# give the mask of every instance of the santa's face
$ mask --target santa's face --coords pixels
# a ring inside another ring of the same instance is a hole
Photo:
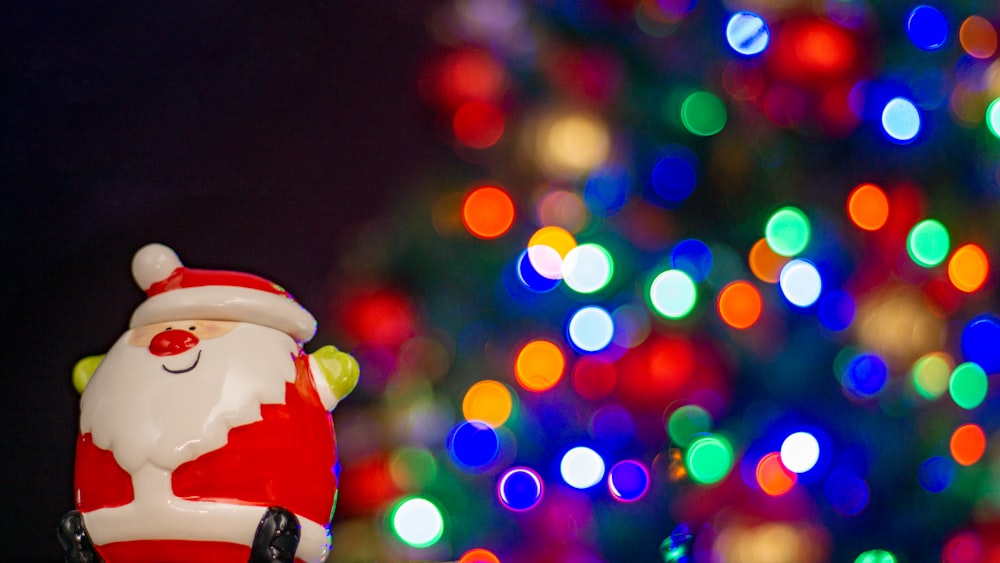
[[[91,432],[96,446],[113,451],[118,462],[126,471],[133,472],[148,462],[171,472],[180,464],[225,445],[230,428],[260,420],[260,404],[281,404],[285,397],[285,383],[295,381],[294,359],[299,350],[295,340],[280,331],[255,324],[224,321],[183,320],[139,327],[125,333],[108,353],[86,388],[81,401],[81,432]]]

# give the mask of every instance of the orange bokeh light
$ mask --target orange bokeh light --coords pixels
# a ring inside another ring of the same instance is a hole
[[[957,463],[964,466],[968,466],[973,464],[980,460],[985,451],[986,443],[986,437],[981,427],[976,424],[966,424],[956,429],[951,438],[950,443],[950,453]]]
[[[736,281],[725,286],[719,294],[717,302],[717,309],[724,322],[733,328],[744,329],[749,327],[756,323],[762,312],[762,299],[758,290],[751,283],[744,281]]]
[[[474,190],[467,195],[462,205],[462,216],[463,222],[469,232],[478,238],[489,239],[499,237],[508,231],[512,225],[515,217],[513,202],[508,194],[503,189],[493,186],[483,186]]]
[[[988,20],[978,15],[972,15],[964,20],[959,30],[959,40],[963,48],[970,56],[980,59],[986,59],[992,57],[997,50],[998,40],[996,30]]]
[[[989,260],[984,250],[978,245],[969,243],[957,249],[949,260],[947,270],[949,279],[956,288],[968,294],[981,288],[987,279],[989,272]]]
[[[537,392],[548,390],[555,386],[562,377],[565,366],[565,357],[559,347],[547,340],[535,340],[527,344],[518,352],[515,363],[515,377],[519,384],[527,390]]]
[[[467,421],[480,421],[494,428],[501,426],[507,421],[511,414],[513,407],[513,398],[508,388],[500,382],[492,380],[482,380],[472,385],[465,394],[462,405],[462,412]]]
[[[488,550],[481,548],[476,548],[468,551],[461,556],[457,562],[458,563],[500,563],[499,558],[494,554]]]
[[[781,269],[789,262],[791,258],[779,255],[773,251],[767,243],[765,238],[761,238],[753,245],[748,256],[748,262],[751,270],[756,277],[762,281],[773,284],[778,282]]]
[[[877,185],[866,183],[858,186],[851,192],[848,198],[847,207],[848,214],[852,222],[860,228],[869,231],[879,230],[887,221],[889,213],[889,204],[887,196]]]
[[[756,469],[756,480],[761,489],[767,494],[771,496],[780,496],[785,494],[791,490],[797,481],[797,475],[783,466],[780,459],[780,454],[777,452],[772,452],[764,456],[758,463]]]

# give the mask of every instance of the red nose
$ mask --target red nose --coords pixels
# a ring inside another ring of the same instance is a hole
[[[168,329],[156,335],[151,341],[149,345],[149,351],[156,356],[168,356],[180,354],[196,346],[199,342],[198,338],[192,333],[185,330],[173,329]]]

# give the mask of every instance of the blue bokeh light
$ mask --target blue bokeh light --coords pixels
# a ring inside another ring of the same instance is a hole
[[[961,337],[961,350],[966,360],[977,363],[987,374],[1000,373],[1000,346],[996,346],[1000,339],[1000,319],[990,314],[983,314],[972,319],[964,328]]]
[[[584,187],[583,198],[586,206],[593,214],[601,216],[609,216],[618,212],[626,203],[630,191],[631,177],[625,168],[614,166],[610,166],[597,169],[589,175]]]
[[[688,198],[695,189],[697,181],[696,169],[697,163],[697,157],[689,148],[679,145],[671,145],[663,150],[653,168],[651,175],[651,183],[653,191],[669,206],[679,204]]]
[[[906,22],[906,33],[912,43],[920,49],[930,51],[940,49],[946,43],[948,36],[948,23],[943,13],[936,8],[926,5],[918,5],[909,12]]]
[[[856,313],[856,303],[852,296],[841,290],[833,290],[823,295],[819,302],[817,313],[819,320],[823,326],[832,331],[842,331],[848,328],[853,321]]]
[[[937,493],[945,490],[952,482],[956,474],[956,468],[954,462],[947,458],[940,456],[933,456],[922,463],[918,470],[918,479],[922,487],[931,493]]]
[[[711,271],[713,263],[712,252],[704,242],[696,239],[686,239],[676,244],[671,252],[670,261],[673,268],[687,273],[692,280],[696,282],[704,281]]]
[[[610,451],[618,450],[628,445],[632,440],[635,434],[635,424],[631,415],[625,408],[614,404],[609,404],[600,408],[592,415],[590,423],[590,430],[595,439],[605,448]]]
[[[642,498],[649,489],[650,479],[648,471],[640,462],[633,460],[623,460],[614,465],[608,473],[608,488],[611,495],[614,499],[625,503],[634,502]]]
[[[453,460],[461,469],[472,472],[479,471],[486,468],[498,457],[500,446],[500,440],[495,430],[486,424],[479,421],[458,423],[449,434],[447,441],[447,450]]]
[[[888,376],[888,367],[884,360],[876,354],[870,353],[862,353],[853,358],[844,370],[842,381],[844,388],[852,395],[858,398],[866,399],[878,394],[886,384]]]
[[[510,510],[517,512],[529,510],[538,505],[544,494],[544,484],[538,473],[528,467],[515,467],[504,472],[498,480],[497,489],[497,495],[501,503]]]
[[[560,279],[551,279],[540,274],[531,263],[527,250],[523,250],[517,260],[516,271],[518,280],[523,286],[532,291],[538,293],[544,293],[554,289],[561,283]]]

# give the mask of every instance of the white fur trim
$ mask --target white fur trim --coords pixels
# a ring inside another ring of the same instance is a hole
[[[234,286],[201,286],[171,290],[151,297],[137,307],[130,320],[130,329],[160,322],[186,320],[223,320],[254,323],[280,330],[301,342],[307,342],[314,336],[316,329],[316,320],[307,310],[291,299],[264,291]]]
[[[266,507],[207,501],[192,501],[175,497],[172,491],[171,473],[150,465],[145,465],[132,475],[135,498],[131,503],[123,506],[98,509],[84,513],[85,524],[94,541],[98,546],[122,541],[151,540],[220,541],[249,546]],[[320,563],[325,559],[330,547],[330,536],[324,525],[297,515],[301,528],[300,540],[296,557],[310,563]]]
[[[134,279],[142,290],[148,290],[150,286],[169,277],[174,270],[182,265],[176,253],[170,248],[162,244],[154,243],[140,248],[134,255],[132,263],[132,271]]]

